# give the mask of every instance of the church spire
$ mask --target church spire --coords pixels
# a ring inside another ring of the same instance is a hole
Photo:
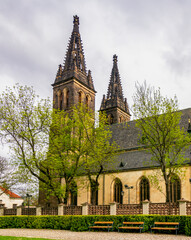
[[[124,99],[123,92],[120,77],[117,62],[118,62],[117,57],[117,55],[113,55],[113,65],[108,88],[107,95],[107,99],[104,94],[103,97],[101,105],[100,110],[101,111],[105,111],[108,116],[109,122],[110,124],[115,123],[125,122],[130,120],[130,115],[126,97]]]
[[[55,82],[53,85],[59,83],[61,80],[61,82],[66,81],[69,79],[74,78],[83,84],[95,91],[94,88],[92,80],[89,85],[88,77],[86,69],[85,57],[84,54],[82,42],[79,30],[79,18],[76,14],[73,18],[73,29],[68,45],[65,58],[63,67],[62,76],[61,78],[56,77]]]
[[[118,68],[117,63],[117,57],[115,54],[113,57],[113,66],[110,78],[110,80],[107,93],[107,98],[115,99],[119,98],[120,100],[124,101],[124,99],[123,95],[121,82]]]
[[[94,112],[95,110],[95,95],[96,91],[95,91],[90,69],[87,74],[85,60],[83,49],[82,42],[79,30],[79,17],[75,15],[73,18],[73,28],[72,32],[67,49],[65,59],[63,65],[59,64],[55,80],[53,84],[52,83],[53,89],[53,107],[70,112],[72,107],[78,105],[79,103],[84,105],[88,109]]]

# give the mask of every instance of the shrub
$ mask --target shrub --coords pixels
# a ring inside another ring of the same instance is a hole
[[[191,216],[178,216],[144,215],[119,215],[115,216],[107,215],[91,215],[86,216],[0,216],[0,228],[22,228],[45,229],[59,229],[75,231],[87,231],[90,224],[92,224],[96,221],[114,221],[114,231],[117,231],[117,225],[125,221],[130,221],[128,222],[136,221],[134,222],[141,221],[145,221],[145,226],[144,231],[146,232],[150,231],[150,227],[155,221],[162,222],[180,222],[180,228],[179,233],[184,234],[191,236]]]

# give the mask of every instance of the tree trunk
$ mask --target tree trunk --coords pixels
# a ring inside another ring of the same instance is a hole
[[[91,204],[93,205],[97,205],[98,203],[98,191],[99,183],[97,181],[93,180],[91,182]]]
[[[166,202],[170,202],[169,203],[171,202],[170,189],[170,183],[168,178],[165,182],[166,194]]]

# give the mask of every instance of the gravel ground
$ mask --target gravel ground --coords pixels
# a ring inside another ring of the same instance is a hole
[[[132,233],[104,232],[75,232],[63,230],[47,230],[43,229],[39,230],[35,229],[0,229],[0,236],[9,236],[26,237],[47,238],[51,239],[78,240],[102,240],[100,239],[109,240],[126,240],[124,239],[133,240],[191,240],[191,237],[184,236],[182,235],[164,234],[136,233]]]

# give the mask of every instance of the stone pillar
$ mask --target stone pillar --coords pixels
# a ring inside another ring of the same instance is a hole
[[[111,203],[110,204],[110,215],[116,215],[117,211],[117,203],[115,202]]]
[[[0,216],[3,216],[4,214],[4,207],[0,207]]]
[[[58,205],[58,215],[62,216],[63,214],[64,216],[64,211],[63,213],[64,208],[64,204],[62,203]]]
[[[182,215],[187,215],[186,210],[186,204],[187,200],[186,200],[183,198],[178,201],[179,203],[179,214]]]
[[[18,206],[17,208],[17,212],[16,215],[20,215],[21,217],[22,213],[22,206]]]
[[[42,212],[42,207],[41,206],[37,206],[36,209],[36,216],[40,216]]]
[[[142,202],[143,214],[149,214],[149,201],[148,200],[145,200]]]
[[[82,206],[82,215],[88,215],[88,208],[89,204],[86,202],[87,203],[83,203]]]

